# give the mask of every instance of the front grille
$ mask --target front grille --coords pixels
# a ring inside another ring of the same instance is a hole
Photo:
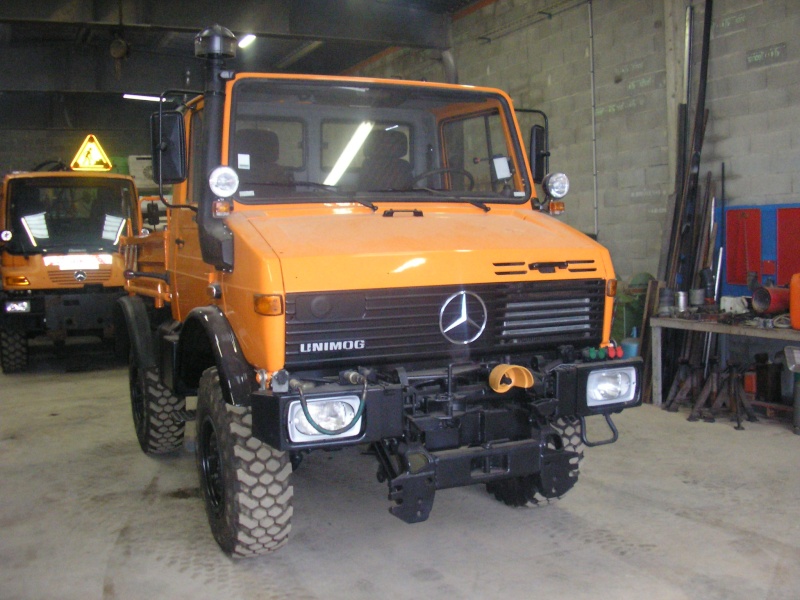
[[[401,359],[419,360],[468,354],[473,357],[550,348],[569,344],[582,347],[598,344],[601,340],[605,298],[605,283],[602,279],[512,283],[301,294],[288,294],[286,300],[286,363],[288,368],[333,366],[342,364],[395,362]],[[440,311],[446,300],[461,290],[477,294],[486,306],[487,320],[483,333],[472,343],[465,345],[453,344],[444,337],[439,326]]]
[[[89,284],[100,283],[110,280],[112,271],[110,266],[105,268],[88,270],[82,271],[86,274],[86,279],[82,281],[77,281],[75,277],[76,270],[52,270],[48,271],[48,275],[51,282],[58,285],[84,285]]]

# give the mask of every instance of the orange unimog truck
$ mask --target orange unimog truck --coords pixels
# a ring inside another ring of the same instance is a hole
[[[124,262],[118,250],[119,239],[128,227],[131,207],[136,205],[136,190],[132,177],[114,174],[67,171],[12,172],[4,178],[0,203],[0,307],[0,360],[4,374],[23,371],[28,368],[29,340],[44,334],[59,344],[71,335],[97,335],[104,339],[113,339],[115,302],[124,294]]]
[[[376,457],[378,480],[388,484],[391,513],[410,524],[428,519],[437,490],[479,483],[508,506],[528,505],[563,495],[575,484],[584,446],[614,442],[618,435],[608,415],[640,404],[641,359],[603,358],[608,346],[616,282],[609,254],[600,244],[552,218],[568,183],[560,173],[545,178],[543,199],[537,199],[534,183],[543,174],[529,165],[510,98],[499,90],[409,81],[233,72],[223,62],[235,52],[235,37],[216,25],[198,34],[194,50],[207,64],[206,90],[173,111],[162,109],[152,120],[155,180],[173,185],[166,226],[125,240],[130,294],[121,301],[131,340],[130,386],[135,427],[142,450],[151,455],[180,448],[186,420],[196,420],[196,461],[209,524],[220,547],[231,556],[263,555],[287,543],[292,518],[292,473],[307,452],[359,445]],[[610,433],[587,441],[585,419],[604,415]],[[538,160],[544,155],[537,129],[531,153]],[[186,398],[196,396],[196,409],[187,407]]]

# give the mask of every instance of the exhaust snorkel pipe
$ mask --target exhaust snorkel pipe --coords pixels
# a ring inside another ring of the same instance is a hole
[[[233,76],[233,72],[224,70],[224,59],[234,58],[236,54],[236,39],[231,31],[218,25],[214,25],[199,33],[195,38],[195,57],[204,59],[206,66],[206,72],[204,96],[203,159],[202,164],[206,177],[215,168],[221,164],[221,149],[225,95],[225,81]],[[217,270],[228,271],[233,270],[233,241],[232,234],[223,221],[212,217],[212,204],[216,198],[206,182],[200,194],[197,219],[203,261],[214,266]]]

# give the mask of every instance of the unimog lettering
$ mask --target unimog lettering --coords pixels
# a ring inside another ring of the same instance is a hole
[[[364,349],[366,344],[365,340],[348,340],[346,341],[324,342],[318,342],[304,343],[300,344],[300,353],[317,352],[322,352],[359,349]]]
[[[615,442],[618,434],[609,415],[641,404],[641,358],[621,358],[609,339],[617,280],[607,249],[557,220],[569,182],[564,174],[544,172],[547,130],[536,124],[522,134],[517,116],[539,111],[515,111],[508,95],[496,89],[398,80],[233,72],[224,63],[235,51],[235,37],[218,25],[198,34],[194,51],[206,64],[205,92],[166,94],[151,122],[154,178],[161,188],[171,184],[171,198],[144,200],[132,234],[124,238],[129,295],[119,300],[131,339],[130,390],[136,436],[146,454],[168,453],[182,446],[186,420],[195,420],[196,463],[209,525],[222,550],[235,558],[264,554],[282,547],[289,538],[293,508],[292,475],[308,452],[364,446],[377,461],[377,479],[387,485],[391,513],[409,524],[427,520],[440,490],[478,484],[506,505],[526,506],[562,496],[576,483],[585,447]],[[606,419],[610,434],[587,440],[586,418]]]

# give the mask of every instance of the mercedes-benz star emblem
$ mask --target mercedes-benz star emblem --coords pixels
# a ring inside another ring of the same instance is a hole
[[[82,270],[75,271],[74,278],[77,282],[83,282],[86,280],[87,276],[86,272]]]
[[[474,293],[463,291],[452,295],[444,303],[440,311],[439,325],[442,335],[453,344],[465,345],[477,340],[484,331],[487,324],[487,311],[486,306],[482,299]]]

